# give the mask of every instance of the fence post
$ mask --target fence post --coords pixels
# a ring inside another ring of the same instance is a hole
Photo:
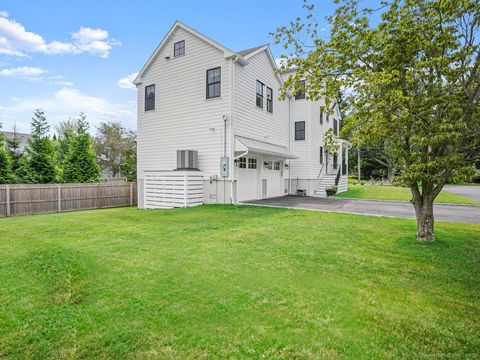
[[[133,184],[134,183],[130,182],[130,206],[134,205],[133,204]]]
[[[101,202],[99,189],[100,189],[99,185],[97,185],[96,188],[96,194],[97,202],[96,200],[97,206],[95,207],[99,208],[103,207],[102,206]]]
[[[57,186],[57,212],[61,212],[62,211],[61,206],[61,186],[59,183]]]
[[[6,215],[7,217],[11,216],[10,199],[10,187],[7,183],[7,185],[5,185],[6,197]]]

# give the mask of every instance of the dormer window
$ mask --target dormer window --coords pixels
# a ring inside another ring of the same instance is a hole
[[[299,92],[298,90],[295,96],[296,101],[297,100],[301,99],[305,99],[305,82],[306,81],[303,80],[299,81]]]
[[[185,54],[185,41],[184,40],[174,43],[174,57],[177,57]]]

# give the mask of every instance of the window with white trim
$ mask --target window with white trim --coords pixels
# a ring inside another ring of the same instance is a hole
[[[155,110],[155,86],[154,84],[145,87],[145,111]]]
[[[207,70],[206,83],[206,97],[207,99],[216,98],[221,96],[221,67],[211,69]]]
[[[184,40],[174,43],[174,57],[177,57],[185,54],[185,41]]]
[[[275,161],[274,164],[274,170],[280,170],[280,161]]]
[[[245,157],[241,157],[240,159],[239,157],[238,166],[240,168],[246,168],[246,165],[247,161]]]
[[[256,106],[262,109],[263,109],[264,90],[264,84],[261,82],[257,80],[256,83]]]
[[[305,121],[298,121],[300,122],[295,122],[295,140],[305,140]]]
[[[268,86],[266,91],[267,101],[267,112],[273,113],[273,90],[269,87]]]
[[[305,99],[305,80],[301,80],[300,82],[299,80],[299,89],[295,95],[295,100],[304,99]]]
[[[248,169],[257,169],[257,159],[253,158],[248,158]]]

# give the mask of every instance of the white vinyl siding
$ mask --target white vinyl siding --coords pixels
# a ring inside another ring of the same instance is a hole
[[[229,113],[230,97],[230,60],[225,60],[223,52],[179,27],[173,34],[143,76],[142,85],[138,87],[138,171],[141,178],[143,170],[173,170],[176,166],[176,149],[198,150],[199,166],[205,176],[219,175],[219,159],[222,155],[223,143],[223,115]],[[221,97],[206,100],[206,70],[220,66],[222,72]],[[156,84],[156,109],[148,112],[144,112],[144,85]],[[188,56],[173,57],[169,60],[164,58],[168,55],[172,55],[174,43],[183,40],[188,44]],[[228,127],[227,138],[227,150],[230,149],[230,131]]]
[[[289,132],[288,104],[289,100],[281,101],[278,100],[280,84],[275,74],[266,52],[263,51],[248,59],[249,63],[246,67],[235,63],[235,79],[234,110],[235,134],[288,147],[289,145]],[[265,86],[272,88],[273,96],[273,114],[266,111],[265,107],[261,110],[256,104],[256,88],[257,80],[261,81]]]

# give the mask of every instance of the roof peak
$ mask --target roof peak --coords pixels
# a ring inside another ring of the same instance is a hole
[[[267,43],[265,44],[264,44],[250,48],[245,49],[243,50],[237,51],[237,54],[244,57],[253,52],[261,48],[270,45]]]

